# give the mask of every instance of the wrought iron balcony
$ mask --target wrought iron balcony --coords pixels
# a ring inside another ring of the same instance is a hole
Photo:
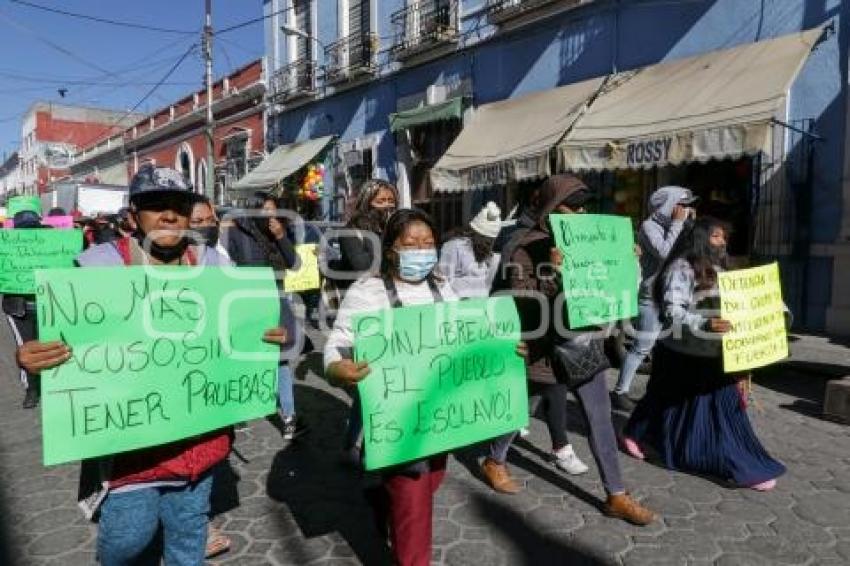
[[[375,34],[365,33],[347,36],[328,45],[325,49],[325,80],[329,83],[339,82],[359,75],[375,73],[375,59],[378,48],[378,38]]]
[[[269,99],[274,100],[287,100],[307,96],[313,96],[316,92],[316,63],[311,60],[302,59],[285,66],[273,73],[269,79]]]
[[[456,0],[421,0],[409,3],[407,7],[394,13],[391,17],[395,37],[392,51],[396,59],[404,59],[440,45],[457,42],[458,36],[458,5]]]
[[[525,15],[546,7],[556,7],[566,9],[571,9],[589,2],[593,0],[488,0],[487,4],[489,21],[494,24],[500,24],[505,22]]]

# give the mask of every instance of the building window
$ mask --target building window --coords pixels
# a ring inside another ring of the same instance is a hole
[[[186,143],[181,145],[176,157],[175,168],[183,174],[184,178],[190,183],[194,184],[194,159],[191,147]]]
[[[197,192],[202,194],[205,193],[206,180],[207,172],[206,160],[202,159],[198,161],[195,188]]]
[[[240,135],[229,138],[226,142],[226,153],[228,172],[231,179],[237,180],[243,177],[247,173],[248,141],[248,135]]]

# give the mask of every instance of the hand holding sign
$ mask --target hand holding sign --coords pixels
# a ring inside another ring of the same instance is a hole
[[[231,277],[230,271],[214,268],[147,267],[41,270],[36,273],[39,334],[42,339],[62,342],[22,347],[21,358],[29,367],[42,370],[44,460],[48,465],[168,443],[273,413],[276,405],[279,345],[287,336],[279,327],[279,294],[270,268],[238,268],[243,277]],[[63,351],[64,343],[73,347],[70,352]],[[270,329],[262,336],[259,329]]]
[[[65,343],[60,341],[48,342],[41,342],[36,340],[32,340],[24,343],[18,347],[16,355],[17,361],[19,366],[31,374],[39,374],[41,371],[54,368],[69,360],[71,356],[71,350]]]

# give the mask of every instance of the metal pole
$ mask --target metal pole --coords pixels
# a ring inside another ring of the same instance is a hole
[[[204,43],[205,72],[206,90],[206,132],[205,130],[207,160],[205,186],[205,195],[217,203],[215,192],[215,170],[214,147],[213,83],[212,72],[212,35],[211,0],[205,0],[205,8]]]

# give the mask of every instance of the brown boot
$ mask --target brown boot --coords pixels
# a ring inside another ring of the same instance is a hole
[[[497,492],[505,494],[515,494],[520,492],[521,488],[512,478],[505,464],[500,464],[486,457],[481,467],[481,470],[491,488]]]
[[[621,494],[609,495],[606,503],[603,508],[603,512],[608,516],[621,519],[633,524],[641,526],[645,526],[655,521],[657,517],[655,513],[642,505],[625,492]]]

